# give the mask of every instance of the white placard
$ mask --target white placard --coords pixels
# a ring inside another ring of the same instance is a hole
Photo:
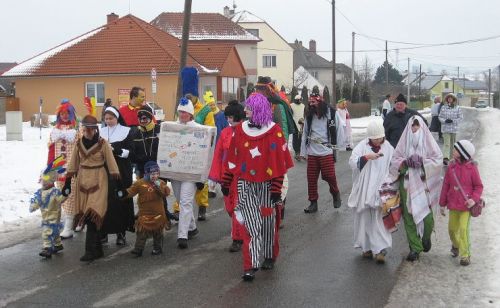
[[[216,128],[202,125],[196,126],[191,126],[180,124],[176,122],[167,121],[161,123],[161,127],[159,136],[158,157],[158,161],[161,177],[182,181],[199,182],[205,182],[207,179],[212,160],[215,143]]]

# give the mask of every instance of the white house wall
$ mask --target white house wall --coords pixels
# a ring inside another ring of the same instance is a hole
[[[247,74],[247,82],[251,82],[255,84],[257,80],[257,44],[236,44],[236,48],[239,56],[242,62]]]

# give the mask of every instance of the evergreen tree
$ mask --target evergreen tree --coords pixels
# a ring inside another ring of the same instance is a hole
[[[327,102],[328,106],[331,102],[331,100],[329,90],[327,86],[325,86],[323,92],[323,98],[326,104]]]
[[[401,85],[402,83],[403,77],[399,72],[398,70],[394,68],[391,64],[384,61],[384,64],[377,68],[374,80],[374,83],[380,84],[384,84],[386,81],[385,74],[385,70],[387,64],[388,66],[388,80],[389,84],[397,85]]]

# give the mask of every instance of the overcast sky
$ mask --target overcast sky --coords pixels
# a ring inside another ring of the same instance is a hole
[[[494,0],[376,0],[336,0],[337,62],[351,64],[351,32],[355,32],[385,40],[423,44],[447,43],[500,35],[500,1]],[[113,12],[121,16],[130,13],[148,22],[164,11],[183,11],[184,0],[5,0],[1,0],[3,29],[0,52],[0,62],[21,62],[35,55],[102,25],[106,22],[106,14]],[[288,41],[301,40],[307,48],[310,39],[317,40],[317,48],[325,58],[331,59],[331,0],[236,0],[237,10],[247,10],[265,20]],[[407,65],[407,57],[411,57],[411,71],[422,64],[424,71],[431,70],[438,72],[445,68],[450,74],[456,74],[457,66],[461,67],[460,72],[472,75],[497,67],[500,63],[500,38],[469,44],[395,51],[389,52],[389,61],[405,71]],[[193,0],[192,12],[222,12],[225,5],[232,6],[233,0]],[[358,36],[356,42],[356,50],[380,50],[385,48],[385,42]],[[376,69],[386,58],[383,50],[356,54],[357,66],[366,55]],[[389,49],[409,47],[414,45],[389,43]]]

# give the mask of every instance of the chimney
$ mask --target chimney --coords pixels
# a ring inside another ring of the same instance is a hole
[[[230,17],[230,10],[228,6],[225,6],[223,9],[223,15],[228,18]]]
[[[119,19],[119,15],[118,15],[114,13],[110,13],[112,14],[108,14],[107,17],[107,22],[108,24],[113,22]]]
[[[302,41],[299,41],[299,46],[302,47],[303,46]]]
[[[310,40],[309,43],[309,51],[316,53],[316,41],[314,40]]]

